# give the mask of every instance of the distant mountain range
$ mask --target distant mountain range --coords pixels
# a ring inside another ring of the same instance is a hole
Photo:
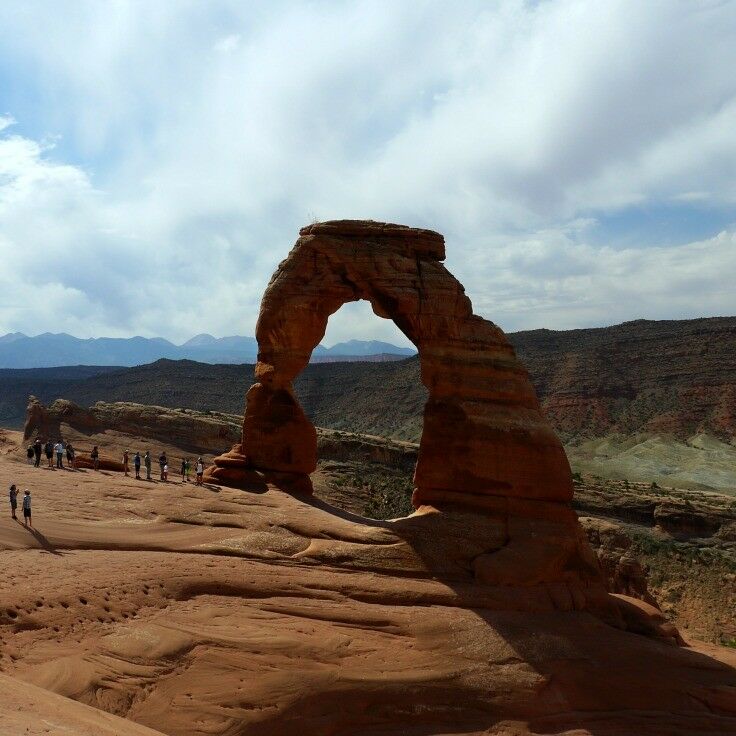
[[[232,336],[217,338],[207,334],[199,334],[181,345],[177,345],[163,338],[134,337],[130,338],[98,338],[82,339],[63,333],[46,333],[31,337],[16,331],[0,337],[0,368],[38,368],[82,365],[130,367],[150,363],[163,358],[175,360],[186,359],[215,364],[234,364],[255,362],[257,354],[257,343],[254,337]],[[380,362],[405,358],[415,354],[416,350],[378,341],[349,340],[327,348],[319,344],[312,354],[312,362],[346,362],[360,360]]]
[[[538,330],[508,334],[510,341],[529,372],[546,415],[566,442],[614,436],[626,438],[637,435],[674,436],[684,441],[696,435],[714,436],[736,447],[736,317],[672,321],[636,321],[610,327],[564,331]],[[252,365],[209,365],[187,361],[164,360],[132,368],[84,367],[0,370],[0,426],[20,426],[30,393],[47,403],[63,396],[85,407],[97,401],[123,401],[235,413],[243,412],[243,398],[254,377]],[[309,365],[295,380],[295,390],[307,414],[318,426],[414,440],[420,437],[426,392],[420,378],[420,361],[416,358],[381,363],[347,362]],[[355,352],[358,346],[351,344],[344,349]]]

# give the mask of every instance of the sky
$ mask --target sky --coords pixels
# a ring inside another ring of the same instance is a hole
[[[447,238],[447,267],[464,284],[476,312],[508,330],[601,326],[638,318],[669,319],[736,314],[736,3],[728,0],[548,0],[540,2],[321,1],[246,3],[240,0],[74,1],[3,0],[0,14],[0,332],[67,332],[81,337],[145,335],[183,341],[197,333],[253,335],[262,291],[304,224],[317,220],[352,218],[383,220],[439,230]],[[391,322],[374,316],[363,302],[345,306],[330,319],[325,345],[352,338],[408,343]]]

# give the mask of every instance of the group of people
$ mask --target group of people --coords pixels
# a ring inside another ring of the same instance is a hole
[[[61,438],[54,444],[49,438],[43,443],[40,438],[27,448],[27,455],[29,463],[33,463],[36,467],[40,467],[42,454],[46,456],[49,469],[64,469],[64,456],[66,456],[68,468],[76,470],[76,451],[71,442],[64,443]],[[152,459],[148,449],[142,457],[139,451],[134,453],[133,464],[136,479],[141,479],[141,466],[145,467],[146,473],[146,480],[152,480]],[[159,457],[158,461],[160,469],[160,480],[164,482],[168,481],[169,467],[168,461],[165,451]],[[204,464],[203,457],[199,456],[195,463],[196,485],[203,485]],[[189,482],[191,469],[191,463],[189,458],[183,458],[181,462],[181,482]],[[90,457],[94,470],[99,470],[100,462],[100,455],[98,446],[94,445],[90,453]],[[130,469],[130,452],[126,450],[123,454],[122,464],[125,475],[129,475]],[[54,465],[54,454],[57,460]]]
[[[66,454],[67,467],[76,470],[76,452],[71,442],[64,443],[60,438],[55,444],[50,440],[43,442],[37,438],[34,443],[27,448],[28,463],[33,463],[36,467],[40,467],[42,454],[46,455],[50,469],[64,469],[63,459]],[[139,451],[133,455],[133,464],[136,479],[141,480],[141,466],[145,467],[147,480],[152,480],[152,458],[148,449],[142,457]],[[25,526],[33,527],[31,513],[31,492],[26,488],[21,501]],[[9,496],[12,519],[17,519],[18,497],[18,490],[14,483],[9,490]],[[165,450],[158,458],[160,470],[160,481],[168,482],[169,465]],[[200,455],[195,462],[196,485],[203,485],[204,461]],[[191,464],[189,458],[183,458],[181,462],[181,482],[189,482],[190,478]],[[99,470],[100,462],[99,446],[93,446],[90,456],[94,470]],[[130,453],[126,450],[123,454],[123,471],[127,477],[130,471]],[[57,458],[54,465],[54,454]]]
[[[42,454],[45,454],[48,462],[48,466],[53,469],[64,469],[63,459],[65,454],[69,468],[75,468],[75,451],[72,444],[69,442],[65,444],[61,438],[55,444],[48,438],[44,444],[40,439],[36,439],[34,443],[28,447],[27,454],[28,462],[33,463],[36,467],[40,467]],[[56,457],[56,462],[54,466],[54,454]]]
[[[146,480],[152,480],[151,467],[152,469],[152,462],[150,451],[147,450],[142,459],[140,452],[136,451],[133,457],[133,465],[136,479],[141,479],[141,466],[143,465],[146,470]],[[163,483],[168,481],[169,468],[168,459],[165,451],[159,456],[158,460],[160,471],[160,479]],[[191,464],[189,458],[183,458],[181,462],[181,482],[189,482],[191,469]],[[196,478],[196,485],[203,485],[204,463],[203,459],[200,455],[197,460],[195,466]],[[123,469],[126,476],[130,473],[130,453],[126,450],[123,454]]]

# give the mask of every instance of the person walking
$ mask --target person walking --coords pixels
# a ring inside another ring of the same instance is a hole
[[[35,464],[34,462],[35,467],[40,467],[41,455],[42,455],[43,447],[41,440],[37,438],[34,443],[33,446],[35,458]]]
[[[44,450],[48,463],[48,467],[52,469],[54,468],[53,461],[53,454],[54,448],[53,444],[49,438],[44,445]]]
[[[134,463],[135,477],[136,479],[140,480],[141,457],[139,451],[136,451],[134,458],[133,465]]]
[[[188,484],[190,477],[190,462],[189,458],[185,458],[185,475],[186,481]]]
[[[123,467],[125,476],[129,476],[129,451],[125,450],[123,454]]]
[[[63,469],[63,463],[64,445],[61,439],[59,439],[54,447],[56,456],[56,469]]]
[[[74,470],[76,469],[75,458],[75,452],[72,443],[68,442],[66,446],[66,452],[68,467]]]
[[[90,455],[93,463],[93,467],[95,471],[99,470],[99,453],[98,446],[94,446]]]
[[[168,463],[165,463],[162,470],[162,479],[164,482],[168,482],[168,474],[169,468]]]
[[[160,474],[160,480],[163,481],[165,480],[164,475],[164,469],[168,462],[165,451],[159,456]]]
[[[17,505],[17,493],[16,484],[11,484],[9,491],[9,498],[11,510],[11,519],[17,519],[16,513]]]
[[[31,494],[29,488],[24,491],[23,504],[24,526],[28,527],[30,525],[31,529],[33,526],[32,522],[31,509]]]
[[[182,483],[186,482],[186,459],[182,457],[181,466],[181,481]]]
[[[196,485],[203,486],[203,481],[204,465],[202,457],[200,456],[197,461],[196,466]]]
[[[146,469],[146,480],[151,481],[152,479],[151,469],[152,463],[149,449],[148,451],[147,449],[144,456],[144,462]]]

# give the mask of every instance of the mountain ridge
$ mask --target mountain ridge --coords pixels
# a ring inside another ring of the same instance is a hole
[[[147,364],[162,358],[171,359],[189,359],[212,364],[254,363],[257,355],[257,342],[254,337],[237,335],[218,338],[206,333],[199,334],[178,346],[162,337],[149,338],[138,336],[127,338],[78,338],[66,333],[44,333],[34,336],[16,332],[0,336],[0,368],[32,368],[65,367],[77,365],[130,367]],[[318,345],[313,353],[315,362],[323,358],[354,360],[371,355],[373,360],[396,359],[390,356],[406,357],[414,354],[414,350],[379,341],[351,340],[328,347]]]
[[[637,321],[611,327],[569,331],[527,331],[508,335],[511,342],[528,371],[546,415],[567,445],[605,436],[668,435],[683,441],[702,433],[736,446],[736,317],[668,321]],[[245,393],[253,380],[253,365],[216,365],[165,359],[142,366],[116,369],[87,367],[75,369],[0,370],[0,421],[17,427],[21,423],[29,393],[47,403],[62,396],[85,406],[96,401],[134,401],[165,406],[242,413]],[[420,380],[420,361],[416,356],[394,362],[312,363],[295,379],[295,390],[307,414],[322,427],[414,440],[420,436],[426,391]]]

